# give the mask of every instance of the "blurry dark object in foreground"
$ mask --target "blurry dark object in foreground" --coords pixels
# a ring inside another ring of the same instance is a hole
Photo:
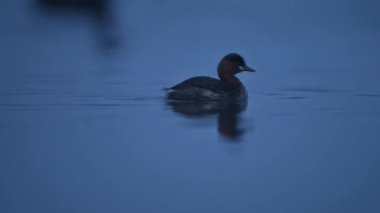
[[[106,48],[112,48],[118,46],[118,40],[114,32],[115,30],[113,25],[111,8],[112,0],[37,0],[38,5],[40,9],[49,14],[48,12],[52,12],[55,17],[57,13],[62,14],[66,14],[70,15],[74,12],[79,12],[92,16],[95,23],[96,31],[100,38],[101,45]]]
[[[207,102],[203,103],[187,102],[168,102],[168,105],[171,106],[174,112],[178,113],[190,118],[197,118],[209,115],[218,114],[218,132],[227,138],[232,139],[238,139],[244,134],[245,130],[239,127],[239,113],[244,111],[247,106],[247,102]]]
[[[79,7],[86,8],[92,8],[96,9],[103,8],[107,5],[107,0],[39,0],[39,2],[43,5],[53,7],[76,7],[81,8]]]
[[[38,0],[39,6],[40,6],[44,9],[57,10],[79,10],[88,11],[92,13],[95,17],[99,18],[100,21],[107,17],[109,13],[110,1],[104,0]]]

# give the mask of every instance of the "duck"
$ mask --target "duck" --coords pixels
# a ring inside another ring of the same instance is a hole
[[[243,57],[237,53],[229,53],[222,58],[217,67],[217,71],[219,79],[207,76],[198,76],[187,79],[167,89],[166,99],[170,101],[185,101],[194,102],[217,101],[246,101],[248,97],[247,92],[243,84],[235,75],[242,72],[257,72],[252,67],[247,66]]]

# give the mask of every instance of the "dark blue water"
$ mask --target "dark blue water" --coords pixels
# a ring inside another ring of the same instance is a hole
[[[379,212],[380,180],[380,130],[380,29],[379,16],[380,3],[372,0],[356,1],[226,1],[106,1],[90,1],[80,4],[74,1],[26,0],[0,2],[0,154],[0,212],[8,213],[23,212],[250,212]],[[200,75],[216,76],[216,66],[222,56],[230,52],[237,52],[243,55],[248,64],[257,69],[256,73],[238,75],[249,92],[248,106],[181,105],[172,107],[165,102],[162,88],[173,85],[189,77]]]

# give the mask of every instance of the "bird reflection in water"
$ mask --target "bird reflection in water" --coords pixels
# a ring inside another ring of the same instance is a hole
[[[246,110],[247,105],[247,101],[233,102],[228,101],[224,102],[179,102],[171,101],[166,103],[174,110],[172,111],[190,118],[198,118],[203,117],[209,115],[218,115],[217,120],[218,130],[219,134],[232,141],[239,141],[239,140],[245,132],[245,129],[240,126],[240,113]]]

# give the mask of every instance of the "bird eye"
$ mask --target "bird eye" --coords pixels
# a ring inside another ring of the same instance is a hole
[[[246,70],[245,69],[245,67],[243,66],[239,66],[238,69],[242,71]]]

